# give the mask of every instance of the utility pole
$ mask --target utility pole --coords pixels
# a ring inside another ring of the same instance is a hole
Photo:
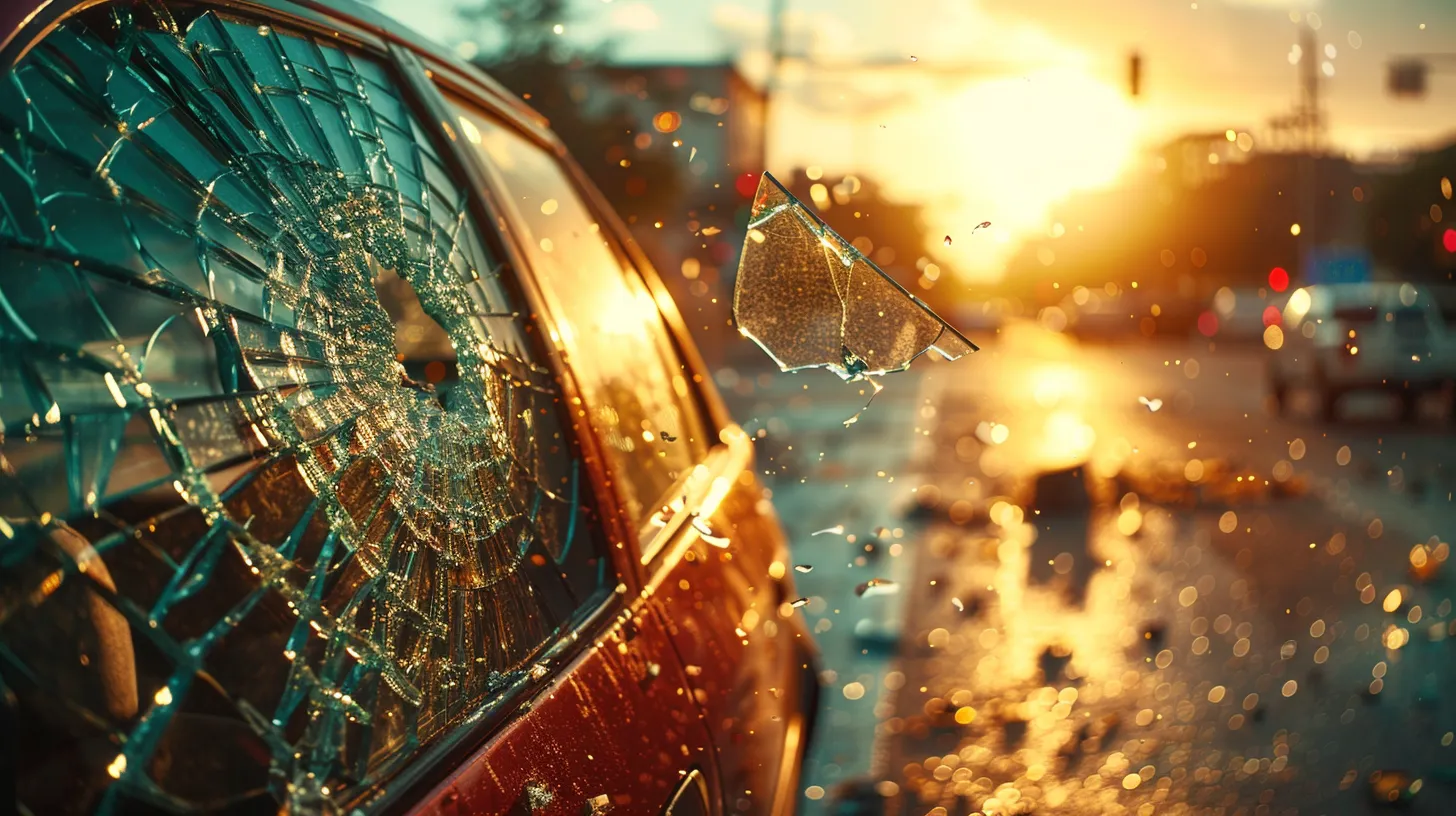
[[[1302,59],[1300,63],[1300,100],[1297,113],[1301,143],[1298,171],[1299,182],[1298,207],[1301,229],[1297,243],[1301,271],[1306,278],[1309,274],[1308,266],[1315,264],[1314,253],[1317,237],[1317,188],[1319,163],[1317,153],[1322,149],[1324,121],[1319,101],[1320,91],[1319,65],[1321,56],[1313,27],[1306,25],[1301,32]]]
[[[1320,53],[1314,30],[1306,25],[1301,31],[1298,58],[1298,97],[1292,111],[1288,114],[1274,118],[1270,122],[1272,129],[1284,136],[1280,141],[1304,153],[1316,153],[1323,147],[1325,121],[1320,102]]]
[[[1300,102],[1297,116],[1302,127],[1303,147],[1306,152],[1314,153],[1322,146],[1325,123],[1320,105],[1320,83],[1319,70],[1320,54],[1313,27],[1305,26],[1301,33],[1301,42],[1304,58],[1300,64]]]
[[[768,48],[770,59],[769,72],[764,84],[761,123],[761,145],[762,161],[766,170],[768,165],[771,122],[775,99],[779,88],[781,67],[784,57],[784,22],[787,0],[770,0],[768,15]]]
[[[1318,209],[1317,180],[1319,157],[1324,145],[1325,118],[1320,102],[1320,70],[1321,54],[1314,29],[1307,25],[1301,28],[1298,58],[1298,97],[1293,109],[1289,114],[1272,119],[1270,123],[1272,131],[1283,136],[1279,141],[1292,150],[1296,174],[1296,216],[1299,229],[1297,236],[1298,268],[1303,278],[1309,283],[1317,232]]]

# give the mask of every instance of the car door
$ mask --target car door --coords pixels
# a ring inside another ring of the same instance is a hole
[[[550,685],[485,746],[458,760],[457,769],[408,811],[420,815],[550,814],[659,813],[682,794],[682,781],[690,775],[699,780],[712,774],[712,755],[705,728],[685,689],[687,684],[659,621],[639,604],[636,611],[625,610],[615,617],[608,631],[592,639],[584,654],[554,677]]]
[[[25,813],[365,813],[408,810],[466,813],[653,812],[684,797],[684,780],[715,774],[709,739],[662,626],[641,598],[592,441],[573,412],[570,380],[548,342],[478,191],[429,104],[433,90],[413,56],[375,29],[281,1],[262,14],[117,1],[67,17],[64,3],[50,7],[0,91],[7,182],[0,221],[0,422],[0,701],[7,726],[1,769]]]
[[[739,428],[710,416],[701,398],[705,377],[686,364],[662,317],[671,302],[654,293],[626,257],[603,210],[588,200],[588,190],[548,148],[502,121],[457,103],[453,111],[461,141],[474,146],[543,291],[561,349],[578,375],[583,415],[594,428],[632,535],[628,550],[639,554],[649,605],[657,612],[683,664],[689,687],[713,734],[726,812],[787,812],[803,737],[808,645],[793,599],[785,545],[770,503],[750,471],[752,445]]]
[[[732,428],[724,433],[724,443],[713,452],[662,514],[662,528],[642,531],[647,545],[643,559],[649,578],[648,591],[653,607],[659,611],[685,664],[690,686],[713,731],[723,779],[726,812],[776,814],[792,812],[799,767],[817,697],[813,649],[798,609],[783,534],[764,491],[750,470],[752,446],[742,432]]]
[[[583,641],[576,660],[549,675],[548,686],[522,706],[520,713],[473,753],[441,762],[456,769],[409,810],[414,814],[581,813],[686,811],[698,802],[716,812],[698,793],[716,783],[717,773],[706,727],[688,691],[686,677],[662,625],[639,594],[636,574],[621,568],[612,600],[598,613],[603,618],[597,631],[585,626],[571,638]],[[415,55],[396,49],[395,56],[452,148],[453,171],[476,186],[498,231],[494,235],[509,266],[522,270],[518,280],[533,305],[537,342],[549,347],[546,336],[556,337],[563,330],[534,305],[542,295],[526,257],[517,252],[511,210],[500,207],[475,156],[467,119],[453,113],[454,106],[467,106],[482,117],[510,115],[458,86],[447,100]],[[585,375],[578,361],[557,371],[558,409],[579,441],[580,470],[596,477],[597,498],[613,510],[596,517],[603,552],[611,552],[616,566],[631,562],[627,549],[607,543],[622,536],[608,473],[600,464],[601,440],[573,406],[580,404],[576,382]],[[552,358],[563,360],[553,347]]]

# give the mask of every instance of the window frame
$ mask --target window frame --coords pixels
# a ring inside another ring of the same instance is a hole
[[[601,233],[620,264],[623,276],[636,276],[654,300],[668,347],[690,382],[687,408],[697,412],[709,437],[705,453],[694,465],[694,469],[707,468],[709,475],[741,471],[746,466],[741,429],[731,420],[671,295],[621,219],[556,136],[536,122],[520,117],[493,115],[495,119],[541,151],[561,169],[567,182],[602,229]],[[704,501],[716,504],[714,497],[698,490],[666,521],[666,525],[648,542],[643,541],[635,523],[628,519],[624,503],[613,488],[615,508],[628,549],[635,563],[632,568],[644,586],[665,568],[664,559],[669,544],[701,508]],[[529,277],[539,293],[544,287],[544,273],[533,267],[521,246],[520,227],[503,218],[501,228],[510,233],[510,242],[521,259],[520,277]],[[469,156],[499,213],[500,190],[496,190],[477,151],[457,142],[453,146]],[[452,78],[433,73],[434,83],[472,103],[476,102]],[[544,305],[538,317],[555,335],[558,317],[542,295]],[[691,471],[676,480],[669,496],[687,486]],[[483,104],[478,111],[489,117],[496,112]],[[591,433],[600,451],[599,431],[593,427]],[[600,466],[609,472],[610,467],[603,456]],[[581,390],[574,388],[574,397],[580,397]],[[565,352],[558,339],[557,351]]]
[[[538,659],[549,663],[551,671],[539,678],[524,674],[407,761],[378,785],[358,791],[346,804],[351,813],[390,814],[407,812],[419,797],[453,772],[465,759],[489,741],[590,646],[596,634],[606,630],[641,589],[641,576],[626,546],[620,502],[608,483],[598,437],[580,413],[572,417],[568,407],[579,402],[579,388],[559,349],[547,341],[552,329],[535,275],[519,250],[499,203],[472,155],[450,137],[448,105],[436,82],[446,81],[453,91],[483,111],[537,136],[532,141],[552,143],[538,134],[545,121],[483,73],[377,11],[352,0],[194,0],[186,5],[272,24],[332,40],[378,63],[397,84],[398,95],[430,138],[442,162],[469,195],[467,206],[483,246],[509,269],[505,286],[521,303],[523,320],[538,336],[532,343],[542,354],[542,364],[559,385],[563,407],[562,431],[577,453],[597,514],[605,551],[618,582],[614,591],[604,592],[595,607],[579,609],[576,626],[541,645]],[[49,34],[76,14],[121,0],[24,0],[14,5],[0,3],[0,70],[8,71]],[[549,152],[559,157],[564,149],[557,145]]]

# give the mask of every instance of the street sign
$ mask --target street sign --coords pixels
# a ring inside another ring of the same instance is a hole
[[[1370,281],[1372,264],[1368,251],[1361,247],[1331,246],[1318,246],[1308,251],[1303,266],[1305,284],[1336,283],[1361,283]]]

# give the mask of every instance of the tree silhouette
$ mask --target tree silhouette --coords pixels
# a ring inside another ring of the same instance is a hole
[[[586,48],[572,43],[554,32],[557,25],[565,25],[570,15],[565,0],[482,0],[458,10],[464,21],[482,28],[501,44],[476,59],[477,64],[539,112],[620,215],[646,230],[680,206],[682,184],[674,157],[659,148],[639,148],[634,142],[637,134],[651,129],[649,122],[639,122],[601,68],[607,54],[604,48]]]

